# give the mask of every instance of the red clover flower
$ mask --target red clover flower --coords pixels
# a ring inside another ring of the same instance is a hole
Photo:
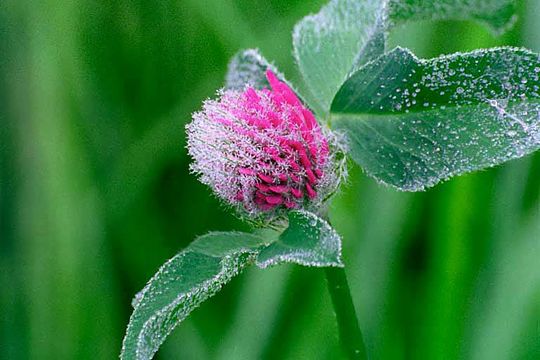
[[[199,176],[201,182],[211,187],[218,197],[252,218],[274,218],[288,209],[313,208],[317,209],[328,196],[336,190],[345,167],[337,161],[338,148],[334,135],[319,125],[313,114],[300,100],[287,84],[279,80],[269,69],[266,74],[271,89],[256,90],[248,85],[244,91],[219,90],[219,100],[205,100],[202,110],[193,114],[193,121],[187,125],[188,151],[194,161],[190,166],[191,171]]]

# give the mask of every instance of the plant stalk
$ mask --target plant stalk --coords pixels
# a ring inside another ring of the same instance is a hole
[[[325,270],[328,286],[337,320],[340,341],[343,349],[349,359],[360,360],[368,360],[363,339],[356,315],[356,313],[344,269],[335,267],[327,267]]]

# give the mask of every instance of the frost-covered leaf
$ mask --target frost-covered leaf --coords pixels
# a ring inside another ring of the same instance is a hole
[[[186,249],[165,263],[137,296],[133,302],[134,310],[131,316],[122,348],[121,359],[126,360],[136,359],[140,360],[151,359],[165,339],[179,322],[183,320],[197,306],[220,290],[222,286],[246,266],[254,261],[258,249],[264,244],[264,240],[254,235],[243,233],[227,233],[219,232],[201,236]]]
[[[268,61],[255,49],[247,49],[239,52],[233,57],[229,63],[226,77],[225,86],[227,89],[238,90],[244,90],[246,85],[250,85],[255,88],[258,89],[269,87],[269,84],[266,77],[266,71],[269,69],[275,73],[280,80],[284,81],[284,78],[282,74],[278,72],[274,65]]]
[[[334,229],[325,221],[314,214],[306,211],[297,210],[289,212],[289,227],[282,233],[277,241],[269,245],[261,250],[257,258],[257,266],[264,268],[273,265],[286,262],[309,266],[321,267],[334,266],[343,267],[341,256],[341,241],[340,237]]]
[[[397,24],[410,21],[425,20],[475,20],[486,24],[497,34],[502,33],[514,23],[516,19],[515,11],[516,7],[514,0],[447,0],[443,1],[439,0],[391,0],[389,3],[389,17],[391,21]]]
[[[299,68],[310,91],[316,103],[311,105],[327,111],[333,98],[340,86],[350,73],[367,60],[381,54],[384,50],[385,43],[383,27],[384,23],[384,1],[376,0],[332,0],[316,14],[305,17],[295,26],[293,33],[293,40],[294,52]]]
[[[327,223],[313,214],[303,211],[293,211],[289,218],[289,227],[276,239],[274,232],[263,237],[245,233],[217,232],[201,236],[186,248],[162,266],[141,292],[138,293],[133,301],[134,310],[131,316],[122,348],[121,360],[144,360],[151,359],[166,338],[176,326],[188,316],[191,311],[217,292],[246,266],[255,262],[262,268],[287,261],[309,266],[341,266],[341,245],[339,236]]]
[[[368,64],[356,73],[345,83],[336,96],[331,109],[334,128],[344,130],[349,136],[351,156],[369,174],[381,181],[404,190],[416,191],[433,185],[452,176],[496,165],[511,159],[521,157],[540,148],[540,56],[524,49],[502,48],[443,57],[422,61],[406,50],[398,48]]]
[[[395,26],[408,21],[425,20],[476,20],[486,24],[497,33],[501,33],[513,24],[515,17],[515,5],[513,0],[336,0],[332,0],[316,14],[305,17],[296,25],[293,34],[294,53],[300,70],[313,98],[312,107],[326,113],[336,92],[347,78],[362,65],[385,52],[386,33]]]

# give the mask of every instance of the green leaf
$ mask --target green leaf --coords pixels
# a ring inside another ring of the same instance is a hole
[[[227,89],[238,90],[243,90],[246,85],[250,85],[258,89],[270,86],[266,78],[266,74],[267,69],[271,69],[274,73],[278,74],[277,69],[260,54],[258,50],[254,49],[241,50],[233,57],[229,63],[226,77],[225,86]]]
[[[303,210],[298,210],[289,212],[289,226],[280,236],[278,240],[261,250],[257,258],[257,265],[262,268],[282,263],[295,263],[306,266],[323,267],[333,266],[342,267],[343,265],[341,258],[341,241],[340,237],[332,227],[325,221],[314,214]]]
[[[223,285],[236,275],[247,265],[253,263],[259,247],[264,244],[264,240],[254,235],[243,233],[233,233],[215,232],[200,237],[187,248],[165,263],[137,296],[133,303],[134,310],[131,316],[122,348],[121,359],[135,359],[140,360],[151,359],[165,339],[179,322],[186,318],[189,313],[207,299],[220,290]]]
[[[291,262],[309,266],[341,266],[341,244],[339,236],[326,222],[315,215],[304,211],[292,211],[289,216],[289,227],[276,239],[275,232],[266,233],[262,231],[260,236],[244,233],[228,232],[216,232],[199,237],[188,247],[164,264],[133,301],[134,310],[130,319],[122,349],[121,360],[150,360],[171,331],[204,301],[219,291],[221,287],[248,265],[256,262],[261,268],[285,262]]]
[[[352,71],[368,60],[379,55],[384,51],[385,41],[383,28],[384,2],[379,0],[333,0],[325,6],[316,14],[305,17],[294,27],[293,38],[294,53],[298,66],[313,97],[312,106],[327,111],[334,96],[341,85]]]
[[[499,34],[505,31],[515,23],[517,17],[515,16],[516,6],[514,0],[447,0],[443,1],[439,0],[391,0],[389,3],[389,17],[396,25],[405,22],[423,20],[475,20],[483,23],[489,26],[494,33]]]
[[[524,49],[501,48],[442,57],[429,60],[420,60],[407,50],[397,48],[356,72],[340,89],[332,105],[333,128],[345,131],[348,136],[351,156],[369,174],[379,180],[403,190],[417,191],[435,184],[452,176],[496,165],[511,159],[521,157],[540,148],[540,56]]]
[[[446,0],[442,2],[437,0],[332,0],[316,14],[305,17],[295,27],[293,33],[294,56],[312,97],[310,105],[317,110],[327,113],[333,98],[344,81],[363,64],[377,57],[385,52],[386,33],[395,26],[408,21],[445,19],[443,20],[476,20],[486,24],[497,33],[501,33],[515,22],[515,5],[513,0]]]

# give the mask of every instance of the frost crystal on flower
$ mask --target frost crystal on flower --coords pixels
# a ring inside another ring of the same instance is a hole
[[[257,90],[249,86],[243,91],[221,90],[219,100],[206,100],[202,110],[193,115],[193,121],[187,126],[188,142],[188,151],[194,161],[189,168],[198,175],[201,182],[210,186],[219,197],[251,217],[274,216],[288,209],[317,208],[327,196],[336,189],[340,179],[339,167],[336,163],[333,138],[328,131],[321,128],[310,110],[305,107],[288,85],[278,79],[269,69],[266,74],[271,89]]]

